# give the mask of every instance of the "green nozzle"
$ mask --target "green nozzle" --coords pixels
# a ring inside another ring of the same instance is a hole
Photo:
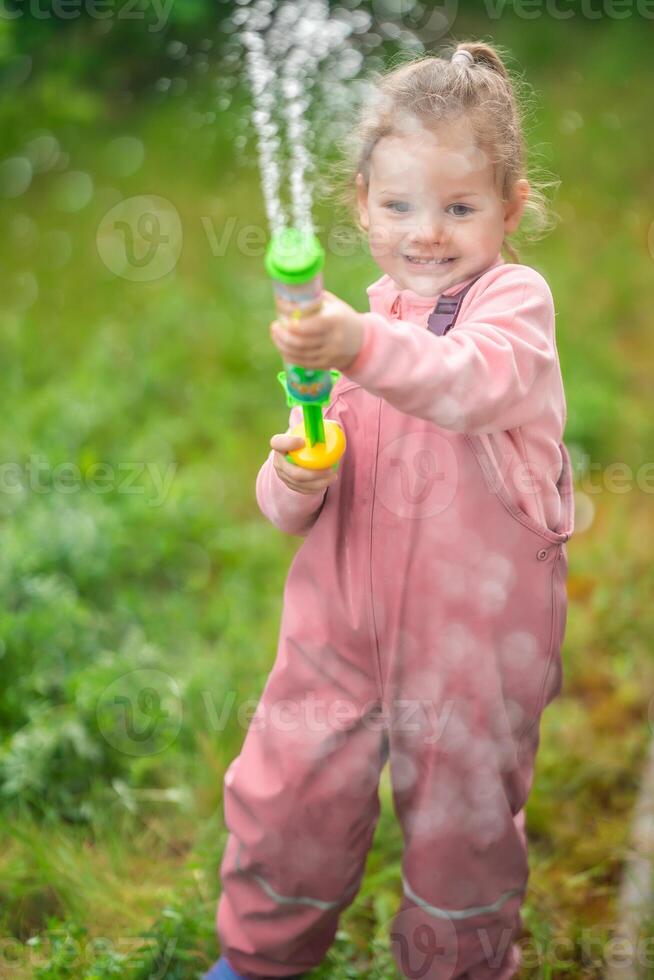
[[[299,284],[310,281],[320,272],[324,264],[324,252],[317,237],[312,233],[303,232],[291,227],[284,229],[273,236],[266,251],[265,262],[266,271],[273,279],[290,284]]]

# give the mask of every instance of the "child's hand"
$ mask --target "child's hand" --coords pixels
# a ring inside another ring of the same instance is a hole
[[[320,312],[287,323],[275,320],[270,324],[270,331],[273,342],[280,352],[285,362],[314,370],[345,369],[355,359],[361,347],[364,329],[361,315],[346,303],[327,291],[323,291],[324,302]]]
[[[288,432],[284,434],[276,434],[271,437],[270,444],[275,451],[273,458],[273,464],[278,475],[286,485],[292,489],[306,494],[320,492],[332,484],[337,478],[336,471],[331,468],[316,470],[307,469],[288,462],[285,457],[286,452],[298,449],[306,442],[302,436],[293,436]]]

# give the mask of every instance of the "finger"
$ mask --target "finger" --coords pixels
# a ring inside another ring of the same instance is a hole
[[[307,357],[316,358],[324,355],[324,349],[321,345],[291,344],[273,338],[274,345],[280,353],[284,359],[290,360],[290,363],[298,363],[301,359]]]
[[[292,336],[299,336],[312,335],[318,333],[324,333],[327,327],[324,316],[318,317],[307,317],[289,324],[286,333]]]
[[[324,345],[326,338],[324,332],[308,333],[294,336],[277,332],[272,332],[272,341],[280,348],[284,348],[299,352],[314,350],[318,350]]]
[[[312,343],[305,341],[299,344],[292,344],[280,343],[276,344],[278,350],[297,358],[317,358],[324,357],[329,348],[328,344],[324,340]]]
[[[293,352],[280,350],[281,357],[284,362],[298,367],[310,370],[329,370],[331,359],[323,355],[310,357]]]
[[[271,333],[283,341],[291,342],[300,338],[314,339],[325,334],[327,328],[323,318],[308,317],[296,322],[283,323],[279,321],[274,321],[271,325]]]
[[[305,483],[311,480],[315,474],[315,472],[288,460],[284,452],[279,452],[277,463],[279,469],[286,473],[288,477],[299,483]]]
[[[293,364],[306,369],[319,369],[328,364],[328,359],[324,352],[310,354],[303,352],[288,351],[282,355],[282,360],[289,364]]]
[[[316,481],[310,483],[300,483],[291,479],[286,481],[289,486],[298,492],[303,493],[319,492],[329,487],[334,481],[332,478]]]
[[[306,484],[316,480],[325,479],[332,476],[334,472],[330,467],[317,469],[310,469],[289,461],[283,453],[278,460],[279,467],[284,470],[291,479],[301,484]]]
[[[319,346],[308,347],[304,345],[299,346],[279,345],[275,345],[284,358],[292,358],[291,363],[296,363],[301,364],[304,360],[309,359],[313,360],[324,359],[326,351],[326,348]]]
[[[289,442],[287,440],[304,439],[305,437],[296,432],[293,432],[293,426],[290,426],[285,432],[275,433],[271,438],[271,444],[274,442]]]
[[[322,356],[310,357],[303,357],[296,361],[297,366],[310,370],[318,370],[327,371],[331,365],[331,359],[321,355]]]
[[[284,452],[290,450],[295,450],[302,447],[306,441],[304,437],[287,434],[279,434],[272,437],[270,441],[271,447],[277,451]]]

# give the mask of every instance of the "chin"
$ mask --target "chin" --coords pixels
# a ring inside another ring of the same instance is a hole
[[[430,297],[439,295],[442,291],[451,287],[457,281],[456,277],[451,277],[447,276],[440,280],[436,279],[429,281],[422,280],[406,282],[404,287],[423,297]]]

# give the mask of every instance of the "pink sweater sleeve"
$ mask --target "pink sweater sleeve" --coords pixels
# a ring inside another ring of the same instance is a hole
[[[316,493],[305,494],[288,487],[277,474],[273,464],[275,450],[271,449],[256,478],[256,499],[261,512],[275,527],[287,534],[306,536],[317,518],[328,488]],[[289,416],[289,430],[302,420],[302,410],[300,406],[293,406]]]
[[[506,264],[476,296],[471,293],[467,308],[463,308],[453,329],[440,338],[418,324],[400,320],[390,320],[380,313],[364,313],[364,339],[356,359],[342,373],[405,413],[422,418],[449,430],[481,434],[516,428],[538,418],[548,404],[557,377],[558,361],[555,344],[554,305],[547,281],[531,267]]]

